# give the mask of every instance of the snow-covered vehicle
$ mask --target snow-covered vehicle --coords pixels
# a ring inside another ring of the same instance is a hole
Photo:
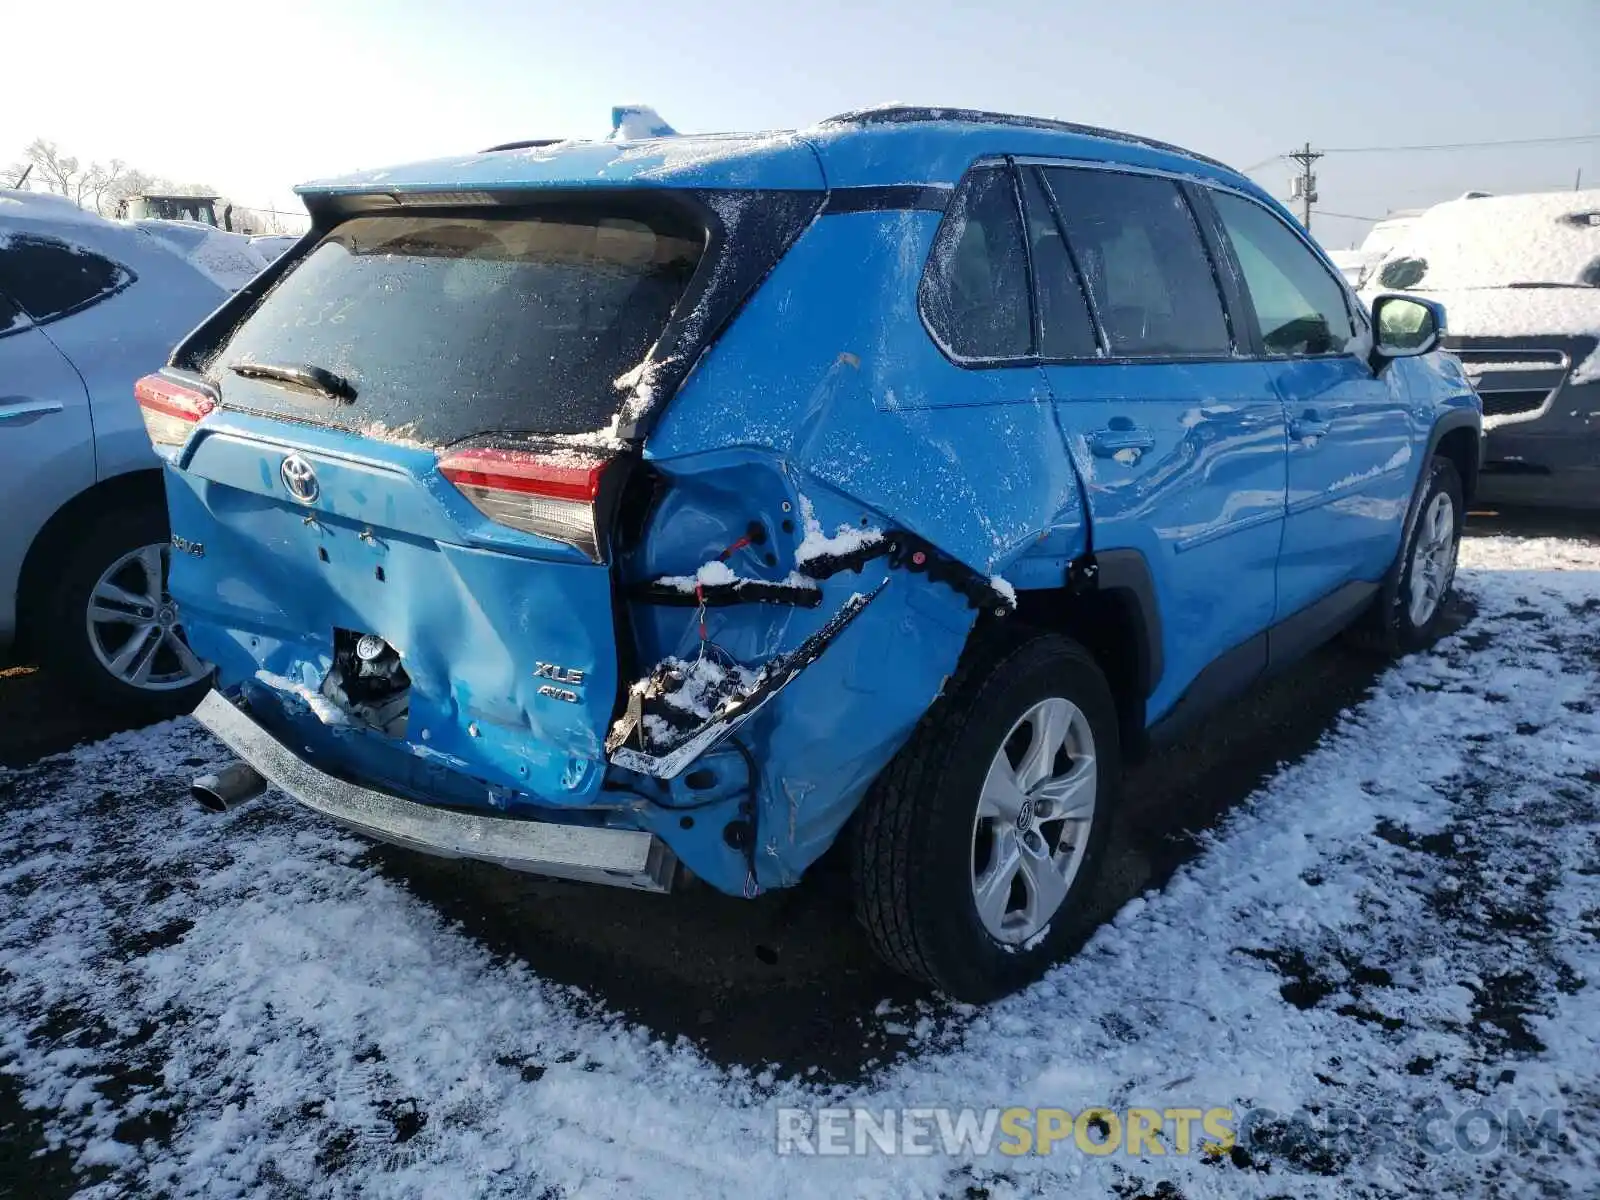
[[[249,242],[251,249],[261,257],[264,264],[269,263],[289,250],[299,239],[299,234],[259,234],[250,237]]]
[[[896,108],[844,115],[806,132],[518,145],[307,186],[313,230],[180,346],[166,369],[139,384],[152,439],[167,459],[176,590],[217,683],[195,714],[243,759],[195,786],[212,807],[259,795],[267,783],[368,835],[556,876],[664,892],[682,867],[731,896],[790,886],[845,833],[861,920],[886,961],[959,997],[991,997],[1037,976],[1083,933],[1126,759],[1357,621],[1386,648],[1423,646],[1438,625],[1477,464],[1480,412],[1458,363],[1436,351],[1438,306],[1398,295],[1364,308],[1293,219],[1251,182],[1221,164],[1128,134],[994,113]]]
[[[132,394],[135,380],[165,360],[174,345],[261,264],[244,272],[227,252],[217,256],[213,232],[197,225],[182,233],[105,220],[55,196],[0,190],[0,538],[0,649],[15,642],[55,669],[56,677],[99,702],[156,713],[191,706],[201,693],[205,669],[187,645],[165,583],[169,539],[159,467]]]
[[[1361,248],[1351,249],[1331,249],[1327,251],[1329,260],[1339,271],[1345,280],[1352,288],[1359,287],[1370,265],[1377,260],[1377,256],[1371,254]]]
[[[165,244],[227,292],[235,291],[259,273],[277,255],[267,253],[256,245],[256,239],[243,234],[213,228],[202,223],[154,219],[143,219],[131,223]]]
[[[1361,289],[1373,267],[1380,263],[1404,233],[1426,209],[1421,207],[1393,211],[1372,226],[1359,247],[1327,251],[1329,258],[1352,288]]]
[[[148,193],[124,197],[117,205],[116,215],[119,219],[136,220],[162,220],[204,224],[217,229],[231,229],[231,224],[217,216],[216,204],[219,197],[188,193],[174,194]]]
[[[1486,447],[1480,494],[1485,501],[1600,508],[1600,189],[1532,194],[1466,197],[1435,206],[1413,221],[1367,278],[1371,296],[1382,292],[1424,295],[1445,305],[1447,326],[1445,345],[1462,360],[1483,402]]]

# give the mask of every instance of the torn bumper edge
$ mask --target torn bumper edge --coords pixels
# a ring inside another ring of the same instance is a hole
[[[678,859],[659,837],[648,832],[567,825],[536,820],[485,816],[413,802],[335,778],[304,761],[216,690],[211,690],[194,711],[193,717],[276,787],[301,804],[362,835],[432,855],[480,860],[512,869],[558,878],[663,893],[670,891]]]
[[[809,665],[817,660],[832,642],[883,590],[889,581],[886,577],[868,592],[854,594],[828,621],[794,650],[770,661],[762,670],[756,687],[748,694],[658,752],[608,743],[609,760],[615,765],[639,774],[666,780],[674,779],[699,757],[728,738],[770,702]],[[639,729],[637,711],[629,735]]]

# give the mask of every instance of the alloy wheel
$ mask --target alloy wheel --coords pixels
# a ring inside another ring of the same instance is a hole
[[[187,644],[181,628],[179,607],[166,589],[170,550],[166,545],[154,544],[138,548],[117,559],[100,577],[91,592],[86,618],[89,643],[99,663],[108,673],[128,686],[149,691],[172,691],[194,684],[209,670]]]
[[[1453,575],[1455,559],[1455,515],[1453,502],[1448,492],[1440,491],[1435,495],[1422,516],[1411,560],[1408,613],[1412,626],[1420,629],[1432,618],[1449,586]]]
[[[993,758],[982,786],[973,825],[971,887],[977,913],[986,931],[1003,943],[1020,946],[1041,935],[1062,905],[1083,861],[1095,813],[1098,773],[1093,734],[1086,715],[1070,701],[1056,696],[1036,703],[1015,722]]]

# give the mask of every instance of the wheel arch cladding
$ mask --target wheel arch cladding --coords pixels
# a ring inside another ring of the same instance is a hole
[[[677,521],[653,524],[642,540],[649,567],[624,576],[693,575],[779,498],[792,506],[793,532],[775,532],[769,565],[741,550],[727,563],[740,577],[785,578],[809,518],[822,538],[863,526],[912,535],[983,579],[1015,569],[1017,588],[1060,581],[1084,542],[1081,494],[1040,370],[1031,366],[969,371],[947,361],[927,333],[917,307],[917,288],[940,214],[917,210],[842,212],[817,218],[737,314],[661,414],[645,453],[671,490],[705,488],[707,503],[671,502]],[[746,667],[792,647],[851,596],[890,579],[873,604],[742,733],[760,766],[753,871],[763,887],[791,883],[831,842],[876,775],[906,741],[959,661],[978,613],[958,590],[926,573],[896,568],[882,557],[819,581],[823,599],[813,608],[743,603],[711,609],[712,641],[724,641]],[[694,648],[693,609],[655,608],[635,602],[631,609],[641,663]],[[713,817],[686,831],[662,829],[697,871],[691,838],[719,836],[724,822]],[[731,493],[740,496],[739,510],[716,517]],[[734,891],[723,871],[713,884]]]
[[[1162,676],[1160,613],[1146,567],[1137,551],[1118,552],[1136,557],[1143,574],[1144,586],[1134,586],[1140,574],[1102,576],[1098,587],[1075,590],[1070,587],[1020,592],[1018,617],[1027,625],[1060,633],[1081,645],[1096,662],[1111,689],[1117,715],[1119,736],[1125,758],[1136,761],[1147,752],[1147,701]]]
[[[1458,419],[1442,429],[1436,429],[1432,442],[1430,458],[1434,455],[1446,457],[1454,464],[1461,480],[1464,504],[1470,506],[1475,495],[1480,461],[1480,436],[1475,424],[1468,420]]]

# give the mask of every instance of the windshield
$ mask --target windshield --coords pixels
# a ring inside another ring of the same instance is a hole
[[[1532,287],[1600,287],[1600,191],[1463,199],[1436,206],[1415,221],[1385,257],[1375,273],[1377,285],[1383,289],[1432,291]]]
[[[658,216],[612,212],[593,205],[561,211],[363,216],[339,224],[262,302],[212,359],[207,372],[227,405],[440,445],[481,433],[579,434],[603,429],[620,405],[613,381],[638,364],[663,330],[698,263],[704,235]],[[337,387],[296,386],[294,372],[338,380]]]

